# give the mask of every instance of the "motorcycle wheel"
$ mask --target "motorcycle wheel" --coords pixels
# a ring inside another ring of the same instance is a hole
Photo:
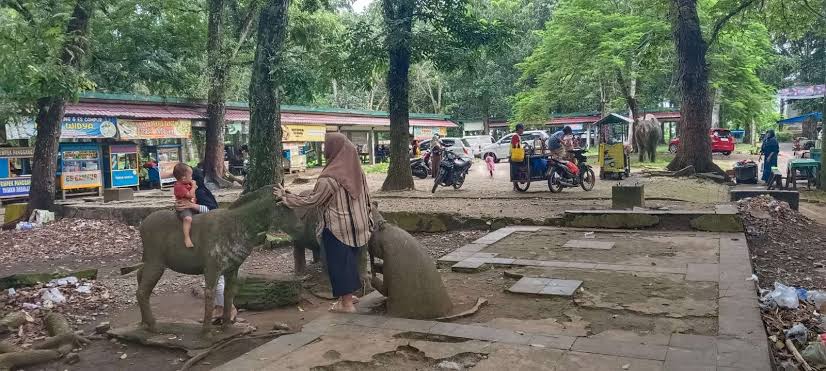
[[[431,193],[435,193],[436,190],[442,181],[442,180],[445,175],[445,174],[444,170],[440,169],[434,180],[434,184],[432,188]]]
[[[530,186],[530,182],[513,182],[514,190],[518,191],[519,192],[527,192]]]
[[[467,173],[463,171],[462,173],[458,175],[456,180],[455,180],[453,184],[453,188],[457,190],[460,189],[463,184],[465,180],[466,176]]]
[[[586,168],[580,176],[580,185],[584,191],[591,191],[595,185],[596,179],[594,171],[590,168]]]
[[[412,174],[418,178],[421,179],[426,179],[428,176],[428,171],[425,169],[419,168],[415,168],[412,170]]]
[[[564,186],[560,183],[559,174],[555,172],[553,172],[548,179],[548,186],[549,190],[553,193],[557,193],[561,192],[564,188]]]

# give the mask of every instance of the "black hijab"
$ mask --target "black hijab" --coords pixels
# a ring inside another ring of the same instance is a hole
[[[196,199],[197,204],[204,206],[211,210],[217,209],[219,206],[214,196],[211,192],[206,186],[203,171],[199,168],[194,168],[192,176],[193,180],[196,182],[197,188],[195,193]]]

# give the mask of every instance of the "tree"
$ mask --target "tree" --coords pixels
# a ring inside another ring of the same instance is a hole
[[[390,160],[387,176],[382,186],[384,191],[410,189],[414,187],[412,176],[408,161],[409,109],[409,71],[412,52],[412,39],[413,19],[415,8],[415,0],[383,0],[382,4],[387,34],[386,39],[389,61],[389,66],[387,76],[387,87],[389,98],[389,110],[391,145]]]
[[[229,65],[224,46],[224,29],[225,7],[224,0],[208,0],[208,16],[207,61],[209,81],[209,87],[207,111],[206,142],[205,146],[203,164],[206,181],[221,185],[225,170],[224,165],[225,96]]]
[[[522,79],[528,90],[517,96],[515,112],[518,120],[529,121],[545,121],[550,113],[548,107],[564,112],[579,111],[606,111],[608,104],[620,97],[636,122],[641,116],[640,97],[646,95],[648,100],[661,100],[659,96],[654,96],[648,88],[640,89],[640,81],[652,80],[669,60],[667,23],[658,17],[661,12],[655,1],[633,0],[610,2],[587,0],[566,0],[559,3],[555,13],[542,34],[540,43],[533,52],[520,66],[523,72]]]
[[[82,89],[90,86],[82,66],[88,50],[89,24],[96,4],[95,0],[76,0],[66,23],[62,25],[65,19],[59,16],[61,10],[58,4],[32,4],[20,2],[1,2],[2,11],[8,6],[16,12],[16,16],[4,17],[8,28],[0,48],[10,47],[9,54],[0,58],[4,67],[0,75],[2,90],[16,107],[25,109],[33,101],[36,115],[37,134],[32,169],[32,177],[27,215],[34,209],[49,209],[53,206],[55,194],[56,157],[66,102],[75,98]],[[35,5],[37,9],[31,10],[28,5]]]
[[[267,0],[262,6],[258,23],[258,34],[249,92],[250,122],[250,159],[249,169],[245,182],[245,193],[270,184],[281,184],[283,177],[282,152],[282,136],[280,112],[281,80],[283,76],[283,55],[288,23],[288,13],[290,0]]]

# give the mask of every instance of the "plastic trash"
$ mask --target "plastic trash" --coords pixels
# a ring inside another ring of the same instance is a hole
[[[825,302],[826,304],[826,292],[822,291],[810,291],[808,297],[809,300],[813,301],[814,305],[815,303],[816,308],[821,308],[821,307]]]
[[[780,307],[790,309],[795,309],[799,307],[798,295],[795,289],[777,282],[775,282],[774,285],[775,289],[768,293],[767,297],[770,299]]]
[[[23,303],[22,306],[25,309],[32,310],[39,309],[41,305],[29,303]]]
[[[32,212],[32,213],[29,219],[29,222],[40,225],[46,224],[55,220],[55,215],[52,211],[37,209]]]
[[[32,223],[20,221],[16,226],[16,230],[30,230],[34,228],[34,226]]]
[[[808,329],[802,324],[798,323],[788,330],[785,330],[784,333],[785,337],[792,340],[802,344],[806,342],[808,337]]]
[[[49,288],[47,289],[43,289],[41,294],[41,298],[44,302],[44,306],[47,301],[51,302],[55,304],[59,304],[65,302],[66,300],[65,296],[62,294],[58,288]]]
[[[819,341],[814,342],[810,342],[806,348],[801,352],[801,355],[806,362],[811,366],[817,369],[820,369],[826,367],[826,345]]]
[[[67,276],[69,277],[65,277],[52,280],[46,285],[50,287],[55,286],[61,286],[74,285],[78,283],[79,281],[76,277],[72,276]]]
[[[796,290],[799,300],[803,301],[807,301],[808,299],[808,291],[804,288],[797,288]]]
[[[758,281],[758,277],[754,274],[752,274],[751,277],[747,278],[746,277],[746,281],[753,281],[757,282]]]
[[[14,297],[16,294],[16,292],[14,288],[9,288],[7,291],[7,295],[10,297]]]
[[[87,294],[91,293],[91,291],[92,287],[89,285],[81,285],[75,289],[75,291],[80,293]]]

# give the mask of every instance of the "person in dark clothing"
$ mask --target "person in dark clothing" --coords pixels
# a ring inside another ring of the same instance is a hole
[[[767,184],[771,181],[772,168],[778,166],[778,157],[780,153],[779,144],[776,138],[774,130],[768,130],[761,146],[761,154],[763,157],[763,173],[761,179]]]
[[[199,168],[194,168],[192,178],[196,182],[197,188],[195,193],[197,204],[207,207],[208,210],[213,210],[218,208],[218,203],[216,199],[209,189],[206,187],[203,170]]]

